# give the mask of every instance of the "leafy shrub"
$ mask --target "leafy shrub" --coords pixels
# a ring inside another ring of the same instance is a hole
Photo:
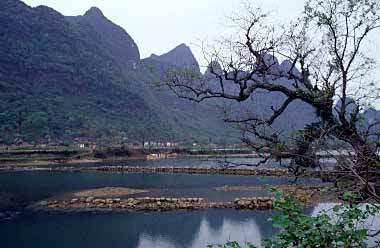
[[[369,216],[373,216],[379,212],[379,207],[374,205],[368,205],[361,206],[355,203],[355,195],[348,193],[344,194],[346,202],[335,206],[331,212],[324,211],[316,216],[310,216],[304,213],[301,204],[294,195],[284,196],[283,192],[272,189],[271,191],[275,194],[276,198],[274,206],[279,213],[273,218],[274,227],[279,230],[278,234],[273,238],[264,241],[262,246],[266,248],[286,248],[290,247],[299,248],[364,248],[368,247],[366,242],[369,234],[369,230],[361,226]],[[236,242],[229,242],[223,245],[210,245],[209,248],[257,248],[254,244],[247,243],[243,246]]]

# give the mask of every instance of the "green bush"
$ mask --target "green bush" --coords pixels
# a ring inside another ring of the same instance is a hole
[[[310,216],[304,213],[301,204],[294,195],[286,196],[280,191],[272,190],[276,197],[275,208],[279,213],[273,219],[274,227],[280,231],[274,238],[263,241],[262,247],[269,248],[286,248],[290,247],[299,248],[364,248],[368,247],[366,242],[369,234],[369,230],[361,226],[369,216],[373,216],[379,212],[379,207],[374,205],[361,205],[355,204],[355,195],[348,193],[345,194],[346,203],[336,205],[331,212],[324,211],[315,216]],[[209,248],[255,248],[255,245],[247,243],[242,246],[236,242],[229,242],[222,245],[210,245]]]

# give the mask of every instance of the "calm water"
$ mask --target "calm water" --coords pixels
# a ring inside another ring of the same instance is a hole
[[[63,215],[55,214],[31,214],[25,213],[12,221],[0,223],[1,248],[29,247],[38,248],[45,247],[64,248],[68,247],[117,248],[206,248],[207,244],[214,243],[222,243],[228,240],[248,241],[260,243],[262,238],[270,236],[274,232],[267,220],[272,214],[268,212],[243,212],[219,210],[202,212],[186,212],[145,214],[139,213],[113,214],[67,214]]]
[[[12,172],[0,173],[0,192],[4,192],[11,195],[15,204],[22,205],[29,204],[42,199],[69,192],[92,188],[115,187],[125,187],[150,190],[150,195],[157,195],[169,197],[200,197],[207,198],[214,201],[227,201],[240,196],[253,196],[267,193],[262,191],[252,192],[227,192],[216,191],[215,188],[227,185],[236,186],[269,185],[276,185],[289,183],[291,179],[283,178],[262,177],[250,176],[216,175],[197,175],[175,174],[148,174],[138,173],[134,174],[114,173],[84,172],[62,172],[35,171],[31,172]],[[308,180],[307,183],[315,183],[319,180]]]
[[[2,248],[33,247],[82,247],[165,248],[201,248],[210,243],[222,243],[228,240],[249,241],[260,244],[262,238],[271,236],[274,232],[267,219],[273,214],[269,211],[259,212],[240,212],[232,210],[215,210],[192,212],[153,213],[148,214],[140,213],[86,213],[54,214],[50,213],[32,212],[25,209],[28,205],[46,198],[74,191],[91,188],[112,187],[124,187],[149,189],[153,195],[195,197],[203,197],[217,201],[231,200],[236,197],[264,194],[264,192],[244,192],[226,193],[217,191],[213,188],[227,185],[244,186],[269,184],[274,185],[287,183],[290,179],[282,178],[268,178],[247,176],[164,174],[137,174],[82,172],[71,173],[63,172],[32,171],[34,172],[8,172],[0,173],[0,210],[2,202],[1,196],[7,195],[7,205],[3,205],[0,211],[0,235]],[[314,183],[318,181],[307,181]]]

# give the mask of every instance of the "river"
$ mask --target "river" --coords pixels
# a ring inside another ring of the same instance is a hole
[[[252,176],[162,174],[138,174],[83,172],[67,172],[28,171],[24,172],[0,172],[0,195],[6,196],[0,202],[0,235],[2,248],[29,247],[53,247],[57,248],[70,247],[155,248],[204,248],[211,243],[223,243],[229,240],[246,241],[258,244],[265,238],[273,235],[275,231],[268,220],[274,213],[270,211],[255,211],[213,210],[189,212],[184,211],[160,213],[117,213],[111,212],[93,213],[63,213],[37,212],[29,210],[28,206],[38,201],[54,196],[61,195],[78,190],[107,187],[126,187],[140,189],[148,189],[150,195],[170,197],[202,197],[215,201],[229,201],[236,197],[266,195],[265,191],[239,192],[222,192],[214,189],[225,185],[236,186],[277,185],[289,183],[290,178],[256,177]],[[167,160],[163,161],[138,161],[130,162],[132,166],[140,165],[145,166],[215,166],[214,161],[210,164],[202,160],[188,160]],[[300,183],[316,183],[319,181],[309,179]],[[313,209],[306,210],[311,213]]]

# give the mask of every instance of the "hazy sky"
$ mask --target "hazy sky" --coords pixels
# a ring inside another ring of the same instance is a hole
[[[238,11],[242,6],[242,0],[23,0],[30,6],[46,5],[55,9],[65,15],[81,15],[92,6],[99,7],[110,20],[123,27],[133,38],[138,44],[142,57],[148,57],[151,53],[161,54],[170,50],[181,43],[185,43],[190,46],[198,59],[201,60],[201,54],[196,45],[201,43],[199,40],[213,40],[228,29],[225,25],[221,24],[226,22],[227,17]],[[280,19],[289,19],[297,15],[302,11],[304,0],[273,0],[255,1],[251,1],[258,3],[266,9],[274,11],[274,14]]]

